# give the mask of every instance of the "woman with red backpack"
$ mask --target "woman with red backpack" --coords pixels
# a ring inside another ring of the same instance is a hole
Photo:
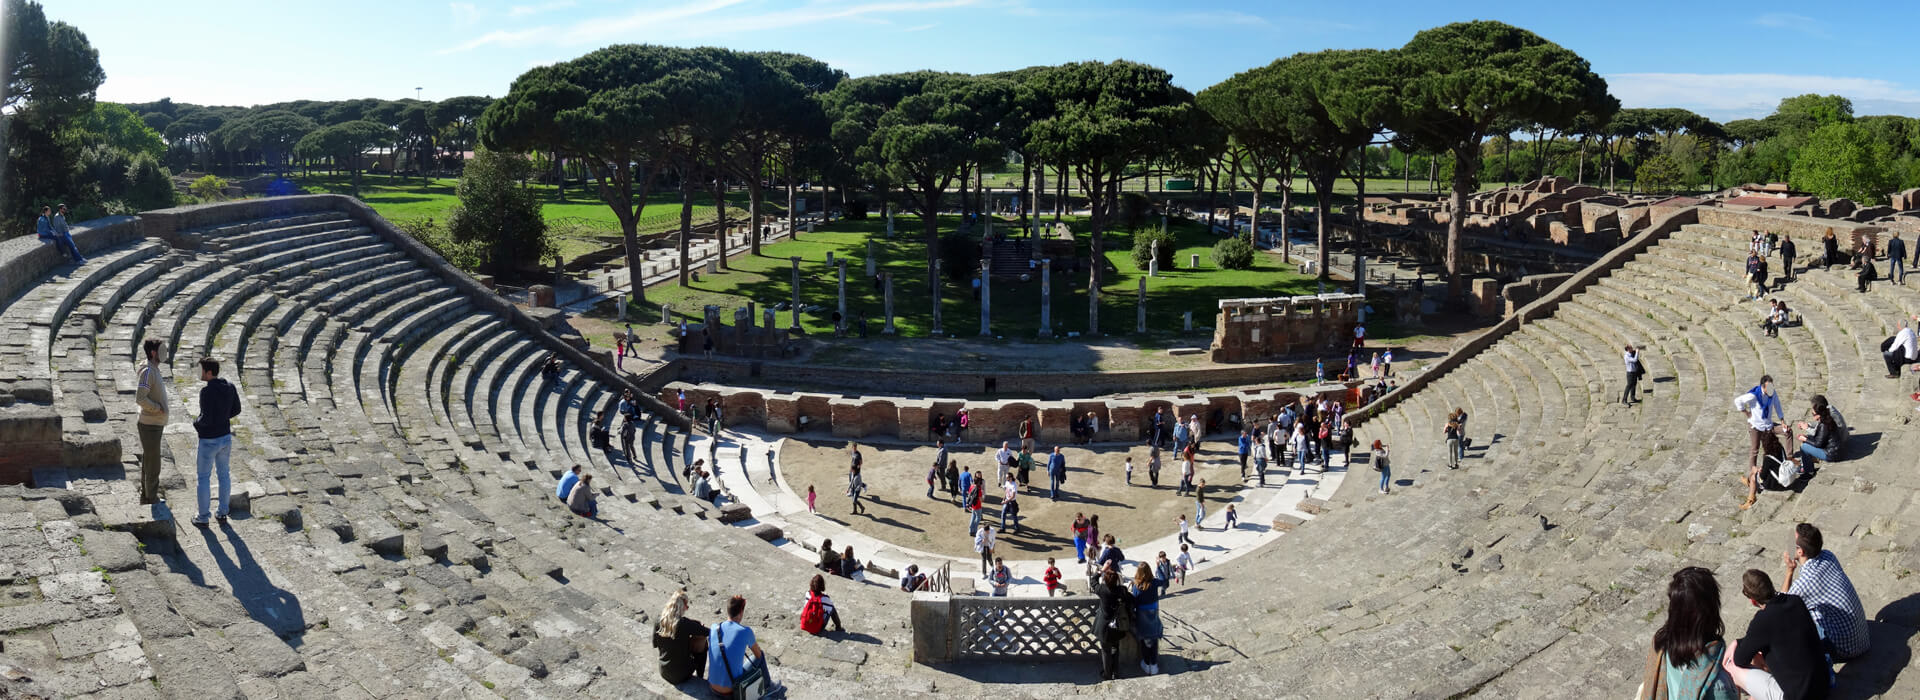
[[[827,623],[831,621],[834,631],[839,632],[845,631],[833,602],[825,593],[825,579],[823,575],[815,574],[810,581],[808,595],[800,614],[800,625],[802,630],[814,635],[819,635],[826,631]]]

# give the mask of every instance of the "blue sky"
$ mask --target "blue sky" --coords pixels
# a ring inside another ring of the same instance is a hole
[[[1628,107],[1686,107],[1718,119],[1764,116],[1781,97],[1815,91],[1848,95],[1860,114],[1893,113],[1920,116],[1920,52],[1911,32],[1920,10],[1913,2],[1784,3],[1739,5],[1721,3],[1411,2],[1290,2],[959,0],[686,0],[642,2],[607,0],[325,0],[304,2],[187,0],[46,0],[48,16],[80,26],[99,50],[108,77],[101,98],[129,102],[167,98],[201,104],[256,104],[296,99],[397,98],[420,94],[430,100],[465,94],[503,95],[516,75],[535,65],[565,60],[611,43],[655,43],[789,51],[811,55],[856,76],[919,69],[984,72],[1077,60],[1126,58],[1164,67],[1183,86],[1197,91],[1237,72],[1302,50],[1398,47],[1421,29],[1468,19],[1496,19],[1530,29],[1585,56]]]

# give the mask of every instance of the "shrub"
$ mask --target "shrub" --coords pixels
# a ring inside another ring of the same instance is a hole
[[[1149,262],[1154,250],[1153,242],[1160,241],[1158,252],[1159,270],[1171,270],[1176,268],[1176,254],[1177,244],[1171,232],[1163,232],[1156,228],[1135,232],[1131,259],[1138,270],[1145,271],[1150,269]]]
[[[956,283],[966,285],[978,273],[981,259],[979,241],[965,234],[950,234],[940,238],[940,258],[944,267],[943,270],[950,280]]]
[[[203,202],[218,201],[224,197],[224,192],[228,185],[226,179],[208,173],[193,181],[189,188],[191,194]]]
[[[1213,247],[1212,258],[1216,265],[1223,269],[1238,270],[1252,268],[1255,251],[1253,245],[1244,238],[1239,236],[1233,236],[1220,241]]]

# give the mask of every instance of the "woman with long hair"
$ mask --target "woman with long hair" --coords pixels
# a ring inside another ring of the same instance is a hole
[[[1135,614],[1134,636],[1140,643],[1140,661],[1143,671],[1150,675],[1158,674],[1158,646],[1164,630],[1159,611],[1159,592],[1166,585],[1166,581],[1156,576],[1152,566],[1142,563],[1136,567],[1129,591],[1133,598]]]
[[[1664,698],[1671,700],[1737,700],[1738,695],[1730,678],[1718,662],[1725,648],[1725,628],[1720,616],[1720,589],[1711,572],[1702,567],[1686,567],[1674,573],[1669,582],[1667,619],[1654,635],[1649,656],[1659,655],[1658,667],[1650,657],[1648,667],[1649,677],[1643,680],[1641,697]],[[1651,687],[1655,672],[1664,688]]]
[[[663,679],[677,685],[697,675],[703,676],[707,658],[707,627],[684,616],[691,605],[685,590],[681,588],[671,596],[661,611],[653,633],[653,645],[657,651],[660,672]]]

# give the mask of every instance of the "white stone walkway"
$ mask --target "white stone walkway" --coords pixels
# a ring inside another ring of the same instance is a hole
[[[791,489],[778,462],[778,452],[786,438],[732,429],[722,431],[718,453],[723,486],[731,498],[748,506],[755,517],[738,525],[772,524],[781,528],[786,537],[775,545],[810,563],[817,559],[816,551],[800,544],[802,540],[815,549],[821,539],[831,539],[837,548],[853,545],[857,558],[899,571],[914,563],[925,573],[950,562],[956,592],[991,590],[977,575],[979,559],[926,552],[883,540],[807,512],[803,496]],[[1207,518],[1192,534],[1195,570],[1188,573],[1190,586],[1210,567],[1247,553],[1284,534],[1271,528],[1275,516],[1288,515],[1307,521],[1314,516],[1297,508],[1302,499],[1330,499],[1346,476],[1346,455],[1335,453],[1326,472],[1310,469],[1301,474],[1269,464],[1268,487],[1249,487],[1233,500],[1240,521],[1235,529],[1224,530],[1225,502],[1210,502]],[[1014,579],[1010,595],[1041,598],[1047,595],[1042,579],[1046,565],[1045,557],[1007,561]],[[1156,552],[1167,551],[1170,560],[1178,559],[1178,533],[1170,527],[1165,535],[1143,543],[1121,544],[1129,563],[1152,560]],[[1068,590],[1083,595],[1087,589],[1084,569],[1073,561],[1056,558]],[[688,452],[703,456],[710,447],[712,436],[696,435]],[[774,449],[775,482],[768,483],[767,449]],[[990,509],[982,522],[998,524],[997,514]],[[747,471],[740,470],[740,450],[748,453]],[[1023,526],[1035,526],[1031,519],[1024,519]]]

